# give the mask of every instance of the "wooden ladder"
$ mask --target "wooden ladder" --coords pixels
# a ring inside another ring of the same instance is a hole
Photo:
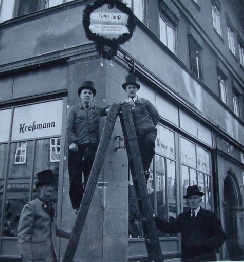
[[[150,261],[155,262],[163,262],[163,258],[153,216],[153,212],[152,205],[147,193],[144,171],[140,155],[138,143],[130,106],[126,103],[122,104],[114,103],[111,107],[105,123],[98,148],[94,162],[86,187],[81,203],[78,215],[74,226],[70,235],[68,244],[64,255],[63,262],[72,262],[76,252],[87,214],[95,191],[99,176],[105,157],[106,153],[112,134],[117,117],[119,116],[125,141],[125,144],[130,166],[140,214],[147,252]]]

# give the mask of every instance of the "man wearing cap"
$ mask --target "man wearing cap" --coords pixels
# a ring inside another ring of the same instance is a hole
[[[78,91],[78,95],[81,99],[81,103],[70,108],[67,118],[66,133],[67,141],[69,150],[68,155],[68,166],[70,185],[70,189],[69,193],[72,206],[75,210],[79,208],[88,179],[95,157],[100,137],[99,136],[99,128],[100,118],[107,115],[108,107],[106,106],[96,106],[91,104],[92,101],[96,94],[96,90],[92,81],[84,81]],[[82,177],[82,172],[83,174],[83,180]]]
[[[53,203],[51,197],[53,190],[53,186],[54,182],[51,170],[45,170],[37,174],[38,180],[36,184],[36,188],[40,190],[40,197],[25,204],[22,211],[19,222],[18,231],[18,240],[20,251],[25,262],[33,262],[37,261],[48,262],[57,262],[57,253],[55,240],[56,238],[56,224],[54,220],[55,211]]]
[[[188,204],[190,209],[188,212],[181,213],[177,218],[175,222],[169,223],[163,220],[157,216],[155,216],[155,220],[157,228],[163,232],[170,233],[181,233],[181,262],[186,262],[217,261],[215,250],[216,249],[223,245],[226,239],[226,235],[217,216],[214,212],[200,208],[201,198],[204,194],[204,193],[200,191],[197,185],[187,187],[187,194],[183,198],[187,199]]]
[[[125,91],[128,98],[121,103],[125,102],[130,104],[135,126],[143,166],[145,174],[146,181],[148,180],[150,173],[150,165],[153,158],[155,154],[155,142],[157,134],[157,130],[156,126],[160,118],[159,114],[157,110],[152,103],[148,100],[137,96],[137,92],[140,88],[140,86],[137,82],[137,79],[135,75],[126,75],[126,82],[122,86]]]

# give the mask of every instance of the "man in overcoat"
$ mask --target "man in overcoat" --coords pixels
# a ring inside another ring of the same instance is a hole
[[[80,98],[80,103],[70,108],[67,118],[66,129],[66,137],[68,145],[68,166],[70,186],[69,194],[72,206],[75,209],[79,209],[83,195],[93,164],[100,139],[99,132],[100,118],[107,115],[108,110],[108,106],[98,106],[92,105],[92,101],[96,94],[95,84],[91,81],[84,81],[78,90],[78,95]]]
[[[194,185],[187,188],[187,193],[184,197],[187,201],[190,208],[188,212],[181,213],[175,222],[169,223],[163,220],[157,216],[155,216],[155,220],[157,228],[163,232],[170,233],[181,233],[181,262],[192,262],[213,261],[217,260],[215,252],[215,249],[218,249],[224,243],[226,239],[226,235],[217,216],[214,212],[200,208],[201,198],[205,193],[199,191],[198,185]]]
[[[23,208],[20,218],[19,222],[18,231],[18,242],[23,261],[28,262],[57,262],[56,237],[55,208],[51,198],[51,196],[54,188],[53,187],[54,180],[53,179],[51,170],[45,170],[37,173],[38,180],[36,184],[36,188],[40,190],[40,197],[27,203]]]
[[[150,173],[150,165],[155,154],[155,142],[157,134],[157,130],[156,126],[160,118],[159,114],[157,110],[153,104],[148,100],[137,96],[137,92],[140,88],[140,86],[137,82],[137,77],[132,74],[126,76],[126,82],[121,86],[125,91],[128,98],[121,103],[129,103],[131,106],[131,110],[134,122],[137,135],[138,143],[145,175],[146,182],[148,180]]]

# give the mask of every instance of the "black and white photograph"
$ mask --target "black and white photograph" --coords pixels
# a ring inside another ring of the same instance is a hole
[[[215,261],[244,261],[244,0],[0,0],[0,262],[192,262]]]

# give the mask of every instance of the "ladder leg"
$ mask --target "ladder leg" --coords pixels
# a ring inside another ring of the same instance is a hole
[[[115,122],[118,116],[120,108],[120,104],[114,103],[111,107],[104,126],[99,145],[97,151],[96,155],[90,175],[87,184],[81,203],[79,212],[73,229],[64,255],[63,262],[72,262],[74,258],[78,245],[85,221],[89,208],[91,202],[95,191],[99,176],[105,157],[109,142],[114,128]]]
[[[154,219],[153,214],[153,210],[151,202],[148,197],[145,178],[143,167],[141,159],[140,154],[134,123],[131,112],[130,106],[127,104],[123,104],[121,107],[121,112],[120,116],[122,128],[125,139],[125,143],[130,165],[132,176],[133,178],[135,191],[137,196],[138,206],[141,218],[146,247],[149,259],[156,262],[162,262],[163,260],[160,244]]]

